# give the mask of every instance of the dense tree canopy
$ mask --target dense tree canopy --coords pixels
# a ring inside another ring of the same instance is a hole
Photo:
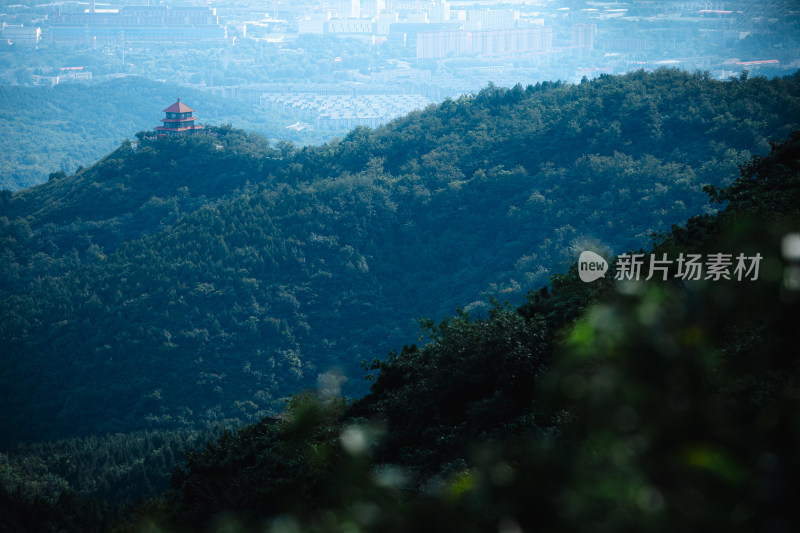
[[[284,396],[319,383],[342,382],[350,395],[362,393],[360,361],[383,355],[415,338],[416,320],[423,315],[436,321],[460,307],[470,316],[493,315],[488,295],[518,303],[588,248],[616,252],[649,246],[652,236],[698,212],[714,213],[701,188],[728,184],[751,153],[766,154],[769,136],[785,136],[800,123],[798,76],[784,80],[756,78],[723,83],[700,74],[663,70],[605,77],[577,85],[547,84],[509,89],[488,88],[475,95],[428,108],[374,130],[359,128],[325,146],[298,148],[224,126],[207,135],[127,142],[92,167],[4,197],[0,214],[0,340],[7,354],[0,378],[7,400],[1,414],[4,446],[22,440],[140,429],[184,427],[207,421],[255,420],[282,409]],[[535,376],[541,355],[520,353],[508,362],[508,373]],[[491,412],[492,400],[466,382],[477,403]],[[551,331],[521,329],[523,338],[553,335]],[[575,314],[564,307],[549,310],[565,319]],[[457,423],[463,413],[453,411],[441,424]],[[476,370],[488,363],[475,359]]]
[[[514,310],[497,304],[486,318],[471,318],[463,313],[435,325],[427,324],[429,341],[371,365],[379,371],[369,395],[344,409],[339,401],[298,398],[278,424],[247,427],[190,456],[185,467],[176,471],[172,481],[179,492],[164,500],[160,518],[164,524],[209,524],[216,515],[237,532],[269,523],[273,532],[290,523],[303,531],[329,531],[346,526],[362,531],[418,531],[445,528],[469,532],[505,530],[603,531],[790,531],[793,524],[800,427],[796,386],[800,371],[794,326],[800,313],[800,285],[796,274],[800,257],[800,131],[774,147],[772,154],[743,166],[741,177],[731,186],[711,193],[728,204],[718,215],[697,217],[666,235],[651,251],[656,254],[722,250],[760,250],[768,267],[757,280],[616,283],[609,279],[592,286],[578,280],[575,268],[555,279],[553,291],[531,293],[528,302]],[[567,308],[577,311],[571,319],[553,310]],[[295,453],[286,458],[286,445]]]

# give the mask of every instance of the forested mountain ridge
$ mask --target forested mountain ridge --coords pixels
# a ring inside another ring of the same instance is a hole
[[[699,161],[736,159],[737,155],[725,151],[748,146],[766,154],[769,138],[786,138],[793,129],[791,111],[796,104],[796,76],[783,81],[741,78],[728,83],[712,81],[707,75],[662,69],[652,73],[636,72],[621,76],[606,76],[576,85],[546,82],[525,88],[519,85],[509,90],[486,90],[473,97],[449,100],[435,107],[435,112],[414,112],[372,132],[362,127],[353,131],[335,151],[341,170],[364,165],[373,157],[385,158],[384,167],[388,174],[415,173],[431,175],[434,169],[443,181],[472,178],[476,171],[501,165],[508,169],[521,166],[529,173],[535,173],[544,162],[559,167],[574,163],[583,155],[620,153],[632,155],[648,154],[660,159],[680,160],[700,172]],[[698,176],[703,180],[722,169],[707,167]],[[322,148],[323,157],[331,152]]]
[[[410,115],[375,130],[358,128],[337,142],[297,150],[286,144],[273,147],[258,136],[220,127],[214,135],[126,144],[92,167],[1,199],[3,295],[0,340],[7,352],[0,381],[9,398],[1,413],[5,442],[151,427],[178,427],[208,420],[253,420],[282,408],[284,395],[318,383],[335,388],[346,373],[359,391],[359,361],[382,355],[408,341],[420,316],[440,317],[460,306],[481,313],[488,293],[519,300],[589,245],[615,251],[647,247],[651,235],[704,209],[704,184],[724,185],[751,153],[766,153],[768,138],[787,134],[800,123],[799,76],[784,80],[746,79],[725,83],[672,70],[602,78],[577,85],[546,84],[509,90],[493,88]]]

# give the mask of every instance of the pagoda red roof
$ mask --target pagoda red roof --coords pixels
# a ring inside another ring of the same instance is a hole
[[[173,113],[180,113],[193,112],[194,110],[182,103],[178,97],[178,101],[162,111],[162,112]]]

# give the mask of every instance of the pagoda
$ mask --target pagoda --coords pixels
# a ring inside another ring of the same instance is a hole
[[[194,124],[196,118],[191,115],[195,111],[186,105],[178,98],[176,103],[163,110],[166,114],[165,118],[160,120],[164,125],[155,128],[158,135],[172,135],[190,133],[194,133],[203,129],[203,126]]]

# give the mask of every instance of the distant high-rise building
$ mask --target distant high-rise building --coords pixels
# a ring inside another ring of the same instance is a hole
[[[397,13],[382,13],[377,16],[376,25],[376,33],[379,35],[388,35],[390,32],[391,25],[397,23],[399,19]]]
[[[478,10],[472,9],[467,11],[466,20],[467,24],[464,29],[485,31],[507,29],[514,27],[518,13],[512,10],[496,10],[482,9]]]
[[[309,17],[298,20],[298,34],[324,34],[327,24],[331,19],[330,13],[315,13]]]
[[[546,53],[552,50],[552,27],[544,27],[516,28],[502,30],[480,31],[452,30],[422,32],[418,34],[416,43],[417,55],[418,59],[443,58],[450,56],[500,55],[522,53]]]
[[[360,5],[360,0],[341,0],[340,4],[339,17],[342,18],[360,18],[360,14],[361,10]]]
[[[577,48],[583,48],[591,50],[594,49],[594,37],[596,33],[596,24],[574,24],[572,27],[572,47]]]
[[[385,0],[361,0],[361,17],[371,19],[375,18],[382,12],[386,9],[386,4]]]
[[[22,47],[34,47],[38,45],[41,39],[42,32],[41,28],[34,26],[27,26],[21,25],[17,26],[4,24],[0,31],[1,38]]]
[[[428,11],[429,13],[429,18],[432,23],[448,22],[450,18],[450,4],[445,0],[434,0]]]

